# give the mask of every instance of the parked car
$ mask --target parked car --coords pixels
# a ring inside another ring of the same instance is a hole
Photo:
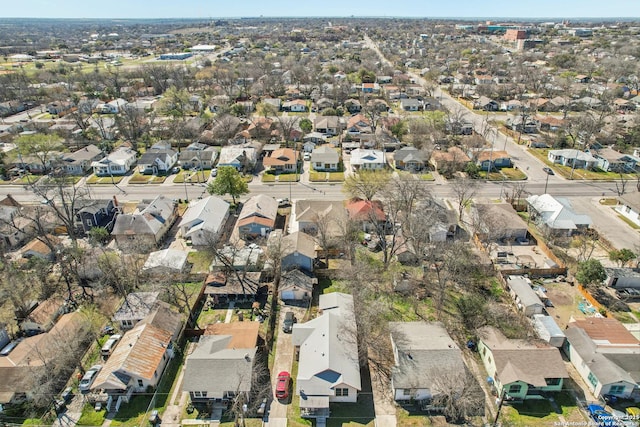
[[[211,177],[216,177],[217,175],[217,168],[213,168],[211,171]]]
[[[90,369],[86,371],[84,375],[80,381],[78,388],[82,393],[88,393],[91,386],[97,375],[102,368],[102,365],[93,365]]]
[[[616,420],[614,419],[613,415],[605,410],[601,405],[593,404],[586,406],[590,416],[595,421],[597,426],[606,427],[613,427],[617,426]]]
[[[179,168],[181,167],[174,167],[171,169],[171,173],[175,174],[179,173],[181,169]]]
[[[277,379],[275,395],[276,399],[284,399],[288,398],[289,394],[290,382],[290,375],[287,371],[283,371],[278,374]]]
[[[117,334],[110,336],[110,337],[101,348],[101,354],[104,358],[108,358],[111,354],[113,350],[116,346],[119,341],[122,337],[121,335]]]
[[[294,313],[292,311],[288,311],[285,315],[285,316],[283,324],[283,331],[286,333],[291,333],[293,325],[298,321],[295,317]]]
[[[61,398],[67,403],[68,403],[73,399],[74,395],[72,387],[68,387],[64,389],[64,390],[61,394]]]
[[[304,161],[309,161],[311,157],[311,153],[304,153],[303,157]]]
[[[554,175],[554,171],[550,168],[549,167],[545,167],[544,166],[543,171],[549,175]]]

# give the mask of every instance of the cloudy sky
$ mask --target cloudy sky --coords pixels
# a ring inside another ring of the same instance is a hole
[[[337,0],[243,0],[237,1],[219,0],[109,0],[100,2],[83,0],[5,0],[0,11],[0,17],[79,18],[177,18],[248,17],[263,16],[268,17],[317,16],[329,17],[354,16],[448,17],[486,17],[525,18],[620,17],[625,18],[640,17],[640,0],[486,0],[370,0],[366,2]]]

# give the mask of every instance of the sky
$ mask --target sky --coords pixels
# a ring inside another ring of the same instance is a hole
[[[47,18],[204,18],[231,17],[318,17],[381,16],[422,17],[457,17],[462,18],[481,17],[528,18],[573,18],[577,17],[592,18],[603,18],[618,17],[627,18],[640,17],[640,0],[369,0],[365,1],[325,0],[130,0],[108,0],[99,2],[94,0],[4,0],[0,13],[0,18],[24,17]]]

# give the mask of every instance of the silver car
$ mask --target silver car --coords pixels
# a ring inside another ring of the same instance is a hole
[[[102,365],[93,365],[90,369],[86,371],[84,375],[80,381],[78,388],[82,393],[88,393],[92,384],[100,370],[102,369]]]

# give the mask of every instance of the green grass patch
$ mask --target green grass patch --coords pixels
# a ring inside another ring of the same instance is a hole
[[[331,182],[343,182],[345,178],[343,172],[329,172],[328,175],[328,181]]]
[[[266,173],[262,175],[262,182],[267,183],[271,183],[276,181],[276,177],[274,175],[268,174],[267,175]]]
[[[618,214],[618,217],[623,221],[628,224],[632,228],[637,230],[640,229],[640,226],[639,226],[626,217],[620,214]]]
[[[598,201],[601,205],[610,206],[616,206],[618,203],[617,199],[613,198],[602,198]]]
[[[561,410],[563,414],[557,414],[554,408],[548,400],[527,400],[520,404],[507,405],[503,406],[503,414],[501,417],[503,421],[508,421],[509,425],[516,426],[553,425],[560,422],[559,416],[561,415],[568,422],[576,422],[585,421],[573,398],[568,392],[562,392],[554,395],[556,403]]]
[[[530,148],[528,151],[548,166],[552,168],[556,173],[568,179],[579,180],[616,180],[620,179],[620,174],[615,172],[608,172],[601,170],[588,170],[555,164],[548,160],[548,155],[549,149],[538,149]],[[630,180],[635,180],[636,176],[633,174],[622,174],[623,178]]]
[[[105,177],[101,177],[94,175],[89,176],[85,182],[87,183],[85,184],[116,184],[120,183],[123,179],[125,177],[121,176]]]
[[[312,182],[325,182],[326,180],[326,172],[309,171],[309,181]]]
[[[85,404],[82,411],[82,414],[77,423],[77,425],[84,426],[100,426],[103,424],[106,414],[106,410],[96,411],[95,410],[92,404]]]
[[[159,184],[164,183],[167,177],[165,176],[152,176],[150,180],[149,179],[149,183],[154,184]]]
[[[33,184],[39,181],[42,177],[42,176],[35,175],[31,174],[27,174],[10,182],[11,184],[16,185],[28,185]]]
[[[192,273],[206,273],[209,271],[209,267],[213,258],[211,254],[205,251],[193,251],[188,253],[188,262],[192,264]]]
[[[147,184],[153,176],[149,175],[143,175],[136,171],[130,179],[129,182],[131,184]]]
[[[280,182],[295,182],[299,181],[299,175],[297,174],[280,174],[278,180]]]
[[[502,181],[503,179],[503,175],[499,172],[494,170],[487,175],[487,171],[482,170],[484,171],[479,171],[479,178],[482,179],[487,179],[491,181]]]
[[[434,181],[435,179],[431,172],[427,172],[429,173],[424,173],[419,175],[420,179],[426,181]]]
[[[637,321],[630,313],[624,312],[612,312],[613,316],[619,321],[622,323],[636,323]]]
[[[226,308],[222,309],[216,309],[202,310],[197,320],[197,324],[201,327],[205,327],[207,325],[225,321],[227,310]]]
[[[506,178],[504,179],[513,181],[517,180],[523,180],[527,179],[527,175],[521,170],[516,168],[503,168],[500,170],[501,174]]]
[[[422,415],[412,415],[407,411],[401,407],[396,408],[396,418],[398,426],[409,427],[420,427],[431,426],[432,424],[428,416]]]

